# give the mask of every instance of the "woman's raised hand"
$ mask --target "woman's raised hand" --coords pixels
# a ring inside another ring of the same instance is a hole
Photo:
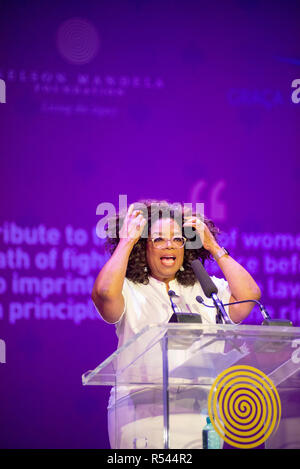
[[[137,243],[141,236],[144,228],[147,222],[143,215],[141,210],[134,210],[134,204],[131,204],[124,219],[122,226],[120,230],[119,235],[120,239],[131,240],[134,244]]]
[[[198,217],[192,216],[188,217],[186,217],[184,222],[183,227],[190,227],[194,228],[197,232],[201,240],[203,247],[207,250],[212,253],[217,249],[220,248],[217,243],[213,235],[210,231],[207,225],[201,220]]]

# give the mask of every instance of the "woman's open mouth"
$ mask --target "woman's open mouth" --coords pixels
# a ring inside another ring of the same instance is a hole
[[[160,259],[162,264],[165,266],[169,267],[174,265],[176,260],[176,256],[162,256]]]

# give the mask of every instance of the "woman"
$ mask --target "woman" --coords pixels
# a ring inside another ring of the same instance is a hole
[[[187,213],[182,206],[175,207],[165,202],[145,201],[136,208],[132,203],[125,217],[116,217],[117,237],[107,239],[112,253],[111,257],[103,267],[95,282],[92,294],[94,304],[105,321],[115,324],[120,347],[147,324],[165,324],[169,322],[173,312],[168,291],[172,290],[183,299],[190,312],[200,315],[202,323],[216,323],[216,313],[214,308],[208,308],[200,304],[195,300],[198,295],[205,296],[190,266],[191,261],[198,258],[204,263],[208,259],[215,258],[226,280],[212,277],[218,289],[218,296],[224,304],[247,299],[259,300],[260,296],[259,288],[250,274],[227,253],[217,242],[218,230],[213,222],[203,217]],[[109,406],[109,430],[111,447],[124,448],[143,447],[162,448],[162,422],[161,393],[150,390],[139,391],[127,388],[122,395],[116,396],[113,388]],[[178,434],[173,434],[171,441],[172,447],[181,448],[201,445],[201,429],[205,424],[204,418],[196,421],[200,425],[197,431],[198,439],[194,438],[195,424],[187,411],[193,401],[194,406],[198,398],[189,394],[186,388],[182,394],[179,388],[174,390],[172,394],[174,414],[171,426],[178,428]],[[227,313],[233,323],[239,323],[249,315],[253,303],[227,306]],[[194,241],[187,248],[186,232],[195,234]],[[150,370],[155,364],[155,353],[152,353],[153,362],[141,368]],[[205,299],[205,303],[212,304],[210,299]],[[114,419],[118,414],[118,422]]]

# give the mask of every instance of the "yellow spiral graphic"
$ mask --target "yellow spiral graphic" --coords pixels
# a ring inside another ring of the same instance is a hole
[[[270,435],[277,430],[281,417],[281,401],[275,386],[269,378],[262,372],[258,369],[250,366],[241,366],[237,365],[229,368],[218,375],[211,388],[208,399],[208,412],[212,423],[216,431],[220,437],[232,446],[240,448],[253,448],[258,446],[265,442]]]

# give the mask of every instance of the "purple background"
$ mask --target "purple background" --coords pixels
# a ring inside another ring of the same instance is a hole
[[[227,233],[234,227],[243,232],[297,234],[299,223],[298,193],[300,104],[291,102],[291,82],[300,76],[300,8],[299,1],[157,1],[153,0],[68,2],[28,1],[0,2],[0,76],[6,81],[6,104],[0,104],[1,196],[1,220],[28,227],[42,224],[62,230],[68,224],[91,231],[97,223],[96,208],[100,202],[110,202],[118,206],[118,194],[128,194],[128,203],[146,197],[187,202],[198,200],[205,203],[205,211]],[[108,389],[81,386],[81,374],[104,360],[116,347],[115,329],[96,318],[75,325],[72,321],[21,319],[12,325],[7,319],[10,301],[25,301],[25,297],[14,298],[8,290],[1,295],[0,338],[5,340],[7,349],[6,364],[0,364],[0,448],[108,448],[106,413]],[[267,298],[267,276],[261,268],[255,274],[262,287],[265,301],[274,315],[279,317],[287,298]],[[295,295],[293,321],[298,326],[300,315],[299,295]],[[3,268],[0,275],[10,283],[12,271]],[[244,255],[240,245],[231,252],[236,256]],[[90,239],[83,251],[96,248]],[[258,316],[252,315],[247,322],[257,323]],[[299,277],[298,272],[289,277],[294,283]],[[66,274],[58,268],[52,276]],[[0,251],[8,249],[1,241]],[[289,274],[280,278],[288,282]],[[205,183],[202,192],[196,188]]]

